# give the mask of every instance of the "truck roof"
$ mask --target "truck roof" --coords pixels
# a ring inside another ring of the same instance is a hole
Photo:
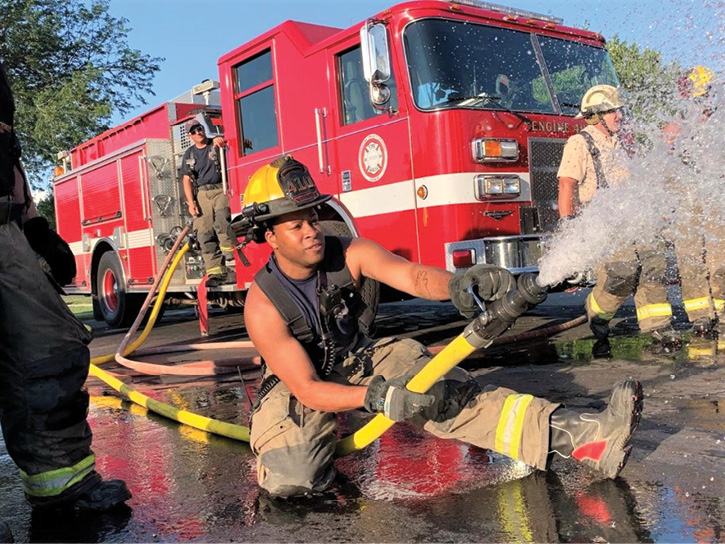
[[[454,13],[462,13],[481,16],[494,20],[521,27],[529,31],[542,30],[604,43],[603,37],[596,32],[563,25],[562,20],[551,16],[526,11],[477,0],[414,0],[393,5],[365,19],[381,19],[393,15],[425,10],[444,10]],[[217,64],[221,66],[276,35],[283,34],[293,43],[302,55],[310,54],[338,39],[348,36],[350,31],[356,31],[364,24],[364,20],[357,23],[346,29],[313,24],[297,21],[287,20],[220,57]]]

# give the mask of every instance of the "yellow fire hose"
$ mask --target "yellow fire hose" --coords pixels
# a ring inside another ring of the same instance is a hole
[[[476,350],[488,347],[496,337],[506,330],[522,312],[545,298],[545,292],[542,299],[534,301],[513,291],[492,305],[492,312],[485,312],[465,327],[464,331],[429,361],[423,369],[411,379],[407,386],[409,390],[423,394],[440,378]],[[250,437],[249,427],[224,422],[177,408],[144,395],[98,367],[97,365],[114,360],[114,355],[92,358],[89,373],[103,381],[129,400],[167,418],[201,430],[236,440],[249,442]],[[396,422],[379,413],[375,418],[353,434],[336,442],[336,456],[344,456],[364,448],[378,438]],[[143,343],[152,329],[161,307],[163,299],[174,272],[189,247],[186,243],[178,252],[164,276],[152,313],[142,334],[124,351],[124,355],[131,353]],[[519,287],[526,286],[520,280]],[[529,281],[528,292],[533,283]]]

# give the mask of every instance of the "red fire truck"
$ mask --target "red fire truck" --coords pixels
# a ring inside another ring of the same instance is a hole
[[[187,219],[179,177],[181,155],[190,143],[182,123],[198,114],[212,127],[221,127],[229,145],[226,152],[228,187],[233,215],[241,212],[241,197],[251,173],[281,154],[290,153],[309,167],[321,191],[335,195],[322,215],[326,230],[370,238],[409,260],[456,270],[481,262],[501,264],[516,273],[535,270],[542,236],[556,223],[557,170],[565,139],[581,127],[574,119],[582,95],[592,84],[618,84],[601,35],[561,25],[560,19],[473,0],[421,0],[399,4],[345,30],[291,21],[285,22],[218,59],[220,88],[212,81],[88,141],[61,156],[66,170],[54,180],[58,229],[77,255],[79,273],[68,292],[92,294],[97,316],[116,326],[132,316],[175,237]],[[265,246],[246,247],[252,267],[236,266],[236,284],[220,287],[218,297],[239,297],[269,253]],[[170,291],[192,299],[203,273],[200,256],[191,253],[172,281]]]

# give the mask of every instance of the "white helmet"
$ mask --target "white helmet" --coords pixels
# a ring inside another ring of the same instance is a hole
[[[620,99],[617,88],[610,85],[595,85],[588,90],[583,96],[579,113],[574,117],[577,118],[589,117],[598,113],[602,113],[621,108],[624,106]]]

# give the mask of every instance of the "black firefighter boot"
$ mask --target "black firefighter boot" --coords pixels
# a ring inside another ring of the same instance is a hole
[[[650,331],[651,336],[653,340],[653,344],[666,353],[676,353],[681,349],[683,344],[681,335],[678,331],[674,330],[672,326],[666,326],[661,328]]]
[[[550,441],[550,453],[555,453],[565,458],[572,457],[609,478],[615,478],[625,465],[631,449],[628,444],[640,420],[643,407],[643,398],[642,385],[637,381],[632,379],[618,382],[614,387],[608,407],[604,411],[597,413],[580,413],[562,408],[557,409],[552,413],[550,421],[551,436]]]
[[[596,316],[590,319],[589,324],[591,330],[595,336],[596,340],[592,348],[592,357],[597,358],[611,358],[612,356],[610,343],[608,339],[609,331],[609,322]]]
[[[125,482],[121,480],[103,480],[97,472],[93,471],[91,474],[59,495],[50,497],[34,497],[26,494],[26,498],[34,510],[45,510],[68,509],[92,511],[106,511],[121,505],[132,496]]]

